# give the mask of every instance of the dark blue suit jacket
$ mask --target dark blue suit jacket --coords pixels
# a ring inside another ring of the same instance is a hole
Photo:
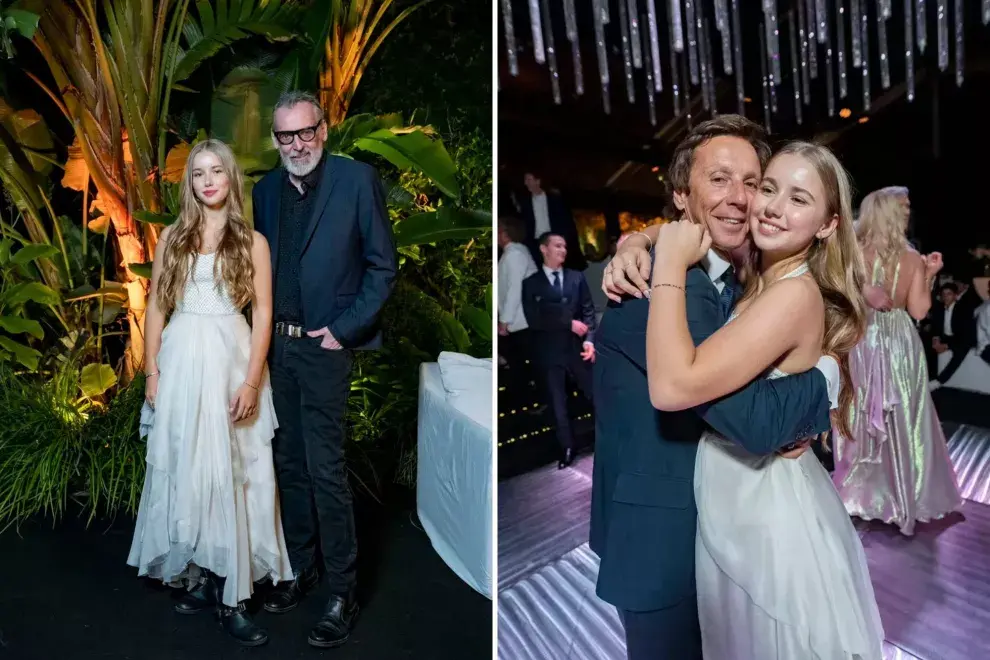
[[[313,331],[326,326],[345,349],[371,349],[380,347],[382,342],[378,321],[379,314],[392,289],[397,269],[397,255],[381,182],[375,169],[369,165],[343,157],[327,155],[312,216],[305,228],[300,257],[300,284],[305,328]],[[266,175],[253,189],[253,209],[255,229],[265,236],[270,245],[273,273],[277,273],[280,203],[285,173],[281,167]]]
[[[776,380],[759,378],[737,392],[690,410],[672,413],[655,410],[650,401],[646,365],[646,333],[649,302],[645,299],[629,299],[606,310],[596,340],[597,358],[594,370],[596,441],[592,501],[590,546],[601,558],[597,592],[602,599],[621,609],[646,612],[668,607],[695,596],[695,539],[697,515],[693,486],[694,467],[699,437],[708,425],[755,454],[767,455],[787,444],[831,429],[826,379],[818,369]],[[716,287],[702,268],[696,266],[687,273],[686,290],[687,317],[693,340],[697,346],[727,322]]]
[[[543,366],[567,364],[580,350],[584,341],[593,342],[596,322],[594,306],[586,280],[581,272],[563,268],[562,295],[555,290],[541,266],[535,273],[524,280],[522,286],[522,301],[525,317],[538,350],[533,354]],[[588,325],[588,333],[582,338],[572,332],[571,322],[576,319]]]

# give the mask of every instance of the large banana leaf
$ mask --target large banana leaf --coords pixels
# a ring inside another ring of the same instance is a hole
[[[366,137],[379,130],[401,129],[403,125],[403,117],[398,113],[384,115],[360,114],[351,116],[328,130],[326,148],[333,153],[347,154],[355,148],[355,143],[358,139]]]
[[[415,214],[397,223],[395,227],[395,238],[398,247],[407,247],[449,239],[470,240],[492,229],[492,216],[489,212],[463,209],[451,206],[441,206],[439,210]]]
[[[39,351],[15,341],[8,337],[0,334],[0,362],[6,361],[11,355],[20,364],[32,371],[37,370],[40,359],[42,355]]]
[[[196,5],[198,20],[189,13],[183,26],[186,48],[178,54],[173,75],[173,82],[180,82],[187,79],[208,59],[230,44],[254,35],[263,36],[272,41],[287,41],[294,37],[304,10],[304,5],[296,0],[219,0],[213,3],[203,0],[197,0]]]
[[[354,141],[354,147],[382,156],[401,169],[405,170],[416,169],[431,179],[444,194],[456,200],[460,199],[461,192],[456,175],[456,166],[439,138],[432,139],[421,130],[413,130],[400,132],[388,129],[380,129]]]

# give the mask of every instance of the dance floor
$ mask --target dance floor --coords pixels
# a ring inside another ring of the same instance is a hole
[[[615,608],[596,598],[595,588],[599,559],[587,546],[593,456],[584,456],[569,470],[557,471],[555,464],[505,481],[499,485],[499,601],[498,656],[500,660],[625,660],[623,632]],[[990,428],[946,423],[946,435],[965,501],[963,512],[941,521],[918,525],[914,538],[905,538],[892,528],[878,523],[856,522],[867,556],[886,635],[884,660],[967,660],[990,657],[990,553]]]

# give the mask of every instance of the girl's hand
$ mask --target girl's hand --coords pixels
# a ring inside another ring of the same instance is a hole
[[[710,235],[702,225],[685,220],[670,222],[660,228],[656,244],[656,251],[655,264],[662,263],[672,267],[682,267],[686,270],[690,266],[703,258],[711,246],[712,239]]]
[[[893,301],[883,288],[871,285],[866,285],[863,290],[864,297],[867,303],[872,309],[885,312],[891,310],[893,305]]]
[[[605,268],[602,281],[602,290],[610,300],[621,304],[623,295],[630,295],[641,298],[649,289],[648,281],[652,266],[650,252],[637,241],[627,240],[617,248],[617,253]]]
[[[229,411],[233,421],[238,422],[254,415],[257,411],[259,393],[257,389],[244,382],[237,391],[230,405]]]
[[[931,278],[939,273],[943,266],[942,256],[940,252],[933,252],[924,257],[926,278]]]
[[[155,403],[158,387],[158,373],[150,376],[146,377],[145,392],[145,398],[151,408],[155,409]]]

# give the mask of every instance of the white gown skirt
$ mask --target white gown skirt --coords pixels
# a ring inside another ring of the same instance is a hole
[[[147,437],[147,471],[133,540],[127,563],[139,569],[139,575],[162,580],[169,585],[192,587],[201,580],[204,568],[226,579],[221,601],[232,607],[251,596],[253,583],[269,578],[276,582],[293,578],[283,535],[271,444],[277,425],[267,371],[260,388],[258,411],[253,417],[234,424],[229,413],[230,402],[246,377],[250,352],[251,330],[243,315],[205,315],[180,313],[173,316],[164,331],[158,361],[161,376],[154,411],[146,403],[141,416],[142,435]]]
[[[719,437],[707,434],[700,443],[695,472],[695,492],[700,516],[696,544],[697,589],[705,660],[881,660],[884,635],[862,544],[825,469],[811,450],[794,460],[777,457],[757,457]]]

